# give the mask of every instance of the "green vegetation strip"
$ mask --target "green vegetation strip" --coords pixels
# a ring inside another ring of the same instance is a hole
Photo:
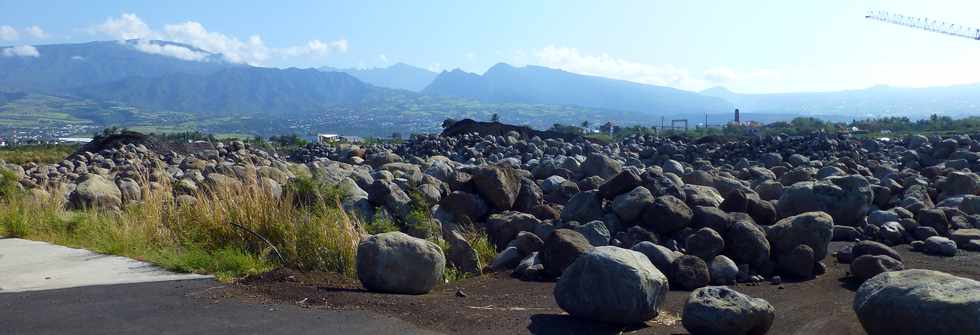
[[[180,204],[171,196],[172,190],[167,187],[143,193],[143,202],[131,204],[120,211],[103,211],[91,209],[67,210],[62,197],[19,191],[12,174],[5,173],[0,186],[4,190],[0,204],[0,234],[88,249],[100,253],[119,255],[150,262],[174,271],[212,274],[225,281],[252,274],[258,274],[283,265],[302,270],[337,272],[351,277],[355,276],[354,259],[359,236],[354,221],[343,212],[335,198],[307,206],[300,205],[293,200],[300,197],[291,191],[281,200],[257,189],[246,191],[226,189],[218,189],[195,195],[194,200]],[[276,257],[277,250],[284,258]]]
[[[24,146],[20,146],[0,148],[0,159],[6,162],[20,165],[30,162],[51,164],[60,162],[73,152],[78,149],[78,145],[28,145]]]
[[[119,211],[88,209],[68,209],[62,196],[49,196],[58,192],[22,191],[12,173],[0,169],[0,235],[38,240],[146,261],[174,271],[213,274],[222,282],[258,274],[283,266],[306,271],[335,272],[356,279],[355,257],[357,245],[363,232],[373,234],[399,230],[430,239],[448,252],[448,247],[423,200],[415,194],[417,201],[408,221],[400,225],[380,215],[372,222],[360,223],[357,219],[347,215],[339,201],[345,195],[335,187],[320,183],[307,176],[298,177],[287,183],[282,198],[275,198],[258,185],[246,185],[241,189],[214,188],[180,200],[173,197],[173,189],[167,185],[151,191],[144,190],[141,202],[129,204]],[[491,262],[496,253],[485,232],[470,225],[463,226],[463,236],[477,252],[481,268]],[[470,276],[452,268],[447,268],[445,275],[450,282]]]

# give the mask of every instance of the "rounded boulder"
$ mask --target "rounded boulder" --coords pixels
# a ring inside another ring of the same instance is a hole
[[[364,287],[370,291],[405,294],[423,294],[428,292],[437,284],[443,280],[443,273],[446,261],[442,251],[437,245],[427,240],[416,238],[400,232],[390,232],[371,236],[359,243],[357,251],[356,264],[358,278]]]
[[[882,273],[863,283],[856,292],[853,308],[862,326],[869,335],[928,334],[959,335],[980,334],[980,282],[936,271],[916,269]]]
[[[668,288],[667,278],[641,252],[609,246],[595,248],[581,255],[568,267],[555,286],[553,293],[559,306],[571,315],[586,319],[603,322],[621,324],[637,324],[654,318],[658,315],[660,306],[665,299]]]
[[[758,298],[753,298],[724,286],[711,286],[698,289],[692,292],[683,310],[682,325],[693,335],[761,335],[767,333],[773,322],[775,314],[774,308],[765,300]]]

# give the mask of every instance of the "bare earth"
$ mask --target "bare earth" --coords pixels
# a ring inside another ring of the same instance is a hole
[[[412,296],[370,293],[363,290],[357,282],[331,274],[319,273],[275,272],[212,292],[212,299],[231,299],[259,303],[292,304],[314,309],[367,310],[400,319],[434,331],[457,334],[615,334],[619,333],[642,334],[687,334],[680,322],[681,312],[690,291],[670,291],[658,318],[645,324],[626,328],[581,320],[568,316],[556,304],[551,293],[555,283],[525,282],[510,278],[507,274],[488,275],[440,286],[428,295]],[[751,296],[766,299],[776,308],[776,318],[770,334],[865,334],[851,308],[856,284],[848,280],[848,265],[837,263],[831,256],[824,260],[828,267],[827,273],[813,280],[801,282],[786,282],[780,285],[765,283],[753,286],[741,284],[734,288]],[[980,253],[962,252],[952,259],[911,252],[908,245],[894,247],[903,257],[906,268],[932,269],[980,281]],[[831,243],[831,251],[840,250],[846,243]],[[457,297],[457,288],[465,292],[465,297]]]

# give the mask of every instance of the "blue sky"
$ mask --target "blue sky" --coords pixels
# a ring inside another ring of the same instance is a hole
[[[285,67],[292,66],[376,67],[403,62],[439,71],[456,68],[481,73],[497,62],[544,65],[576,72],[693,90],[722,85],[736,91],[750,93],[852,89],[881,84],[900,86],[932,86],[980,82],[980,42],[911,29],[863,19],[866,10],[877,9],[980,27],[980,1],[950,0],[698,1],[393,1],[281,1],[269,2],[225,1],[0,1],[0,45],[28,45],[117,39],[127,37],[178,39],[210,51],[226,53],[238,61],[267,66]]]

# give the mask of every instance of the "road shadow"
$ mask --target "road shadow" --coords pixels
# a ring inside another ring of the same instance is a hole
[[[536,314],[531,316],[531,323],[527,328],[532,334],[541,335],[548,335],[589,334],[601,335],[614,334],[620,334],[624,332],[630,332],[650,327],[644,324],[632,325],[627,326],[610,324],[603,323],[580,319],[568,315],[550,314]]]

